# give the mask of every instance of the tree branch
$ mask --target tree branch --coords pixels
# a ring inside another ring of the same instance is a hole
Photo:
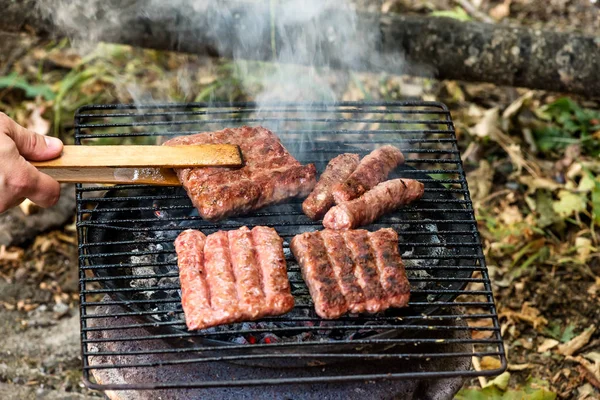
[[[319,41],[317,47],[319,51],[302,59],[292,59],[297,63],[356,70],[385,71],[396,74],[408,74],[455,80],[471,81],[596,96],[600,93],[600,38],[472,22],[462,22],[451,19],[393,15],[359,14],[357,20],[358,31],[354,37],[342,42],[329,40],[326,30],[331,27],[336,28],[331,21],[353,20],[342,10],[331,10],[312,21],[310,26],[323,31],[310,37]],[[275,24],[275,46],[272,45],[273,33],[269,21],[277,21],[281,14],[275,6],[273,19],[268,5],[244,4],[228,9],[226,14],[222,9],[212,8],[197,10],[190,6],[182,7],[185,1],[165,2],[160,11],[144,8],[141,0],[130,0],[114,5],[112,0],[102,1],[104,15],[111,4],[116,8],[117,21],[90,16],[88,12],[73,16],[77,26],[58,26],[48,18],[32,11],[39,0],[27,0],[19,2],[0,0],[0,6],[5,12],[5,21],[9,21],[0,29],[16,31],[28,25],[39,35],[51,34],[83,39],[98,40],[149,48],[252,60],[273,61],[273,49],[281,50],[289,38],[297,38],[307,34],[306,26],[299,24]],[[339,46],[350,46],[353,40],[362,40],[366,37],[373,37],[373,43],[369,50],[349,60]],[[405,60],[404,64],[382,62],[388,58]],[[248,45],[248,38],[252,38],[252,45]]]

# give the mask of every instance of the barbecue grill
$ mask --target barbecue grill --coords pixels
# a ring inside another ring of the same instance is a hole
[[[408,307],[374,315],[346,316],[334,321],[322,320],[316,315],[298,266],[288,248],[290,239],[298,233],[322,229],[322,225],[302,215],[301,198],[215,223],[201,220],[182,188],[138,185],[76,186],[80,268],[81,336],[84,381],[90,387],[100,389],[131,389],[245,386],[378,380],[443,378],[454,376],[496,375],[506,369],[506,360],[488,274],[450,113],[442,103],[408,101],[388,103],[292,103],[267,105],[251,103],[203,104],[103,105],[84,106],[75,115],[75,142],[79,145],[125,144],[160,144],[171,137],[244,125],[262,125],[276,133],[291,154],[303,163],[314,163],[321,173],[330,159],[346,151],[364,155],[383,144],[397,145],[406,156],[406,161],[392,176],[418,179],[425,184],[424,198],[365,227],[370,230],[392,225],[400,235],[399,245],[411,284],[411,300]],[[183,229],[194,228],[209,234],[218,230],[236,229],[242,226],[264,225],[274,227],[284,240],[284,249],[296,307],[286,315],[191,332],[186,329],[180,302],[180,289],[173,241]],[[94,378],[99,370],[163,369],[184,364],[200,365],[221,361],[244,366],[287,368],[285,376],[265,379],[231,375],[192,381],[105,383]],[[502,365],[498,370],[474,371],[433,368],[434,361],[441,359],[470,359],[474,356],[498,357]],[[137,350],[124,352],[114,350],[117,342],[135,342]],[[333,365],[332,373],[306,374],[307,370]],[[365,363],[371,366],[368,374],[351,366]],[[166,355],[160,362],[147,362],[148,355]],[[114,310],[108,313],[94,312],[98,306]],[[456,351],[457,345],[468,345],[469,351]],[[388,365],[402,365],[402,370],[391,370]]]

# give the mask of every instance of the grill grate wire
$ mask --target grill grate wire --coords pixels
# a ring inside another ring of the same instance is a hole
[[[434,378],[499,374],[507,367],[493,295],[452,120],[449,111],[441,102],[405,102],[261,105],[253,103],[215,104],[95,105],[82,107],[75,115],[75,144],[80,145],[126,144],[158,144],[170,137],[237,126],[260,124],[274,131],[292,154],[302,163],[315,163],[319,174],[331,158],[348,151],[366,155],[379,144],[393,144],[401,148],[407,159],[400,176],[417,178],[426,184],[426,196],[416,204],[383,218],[367,228],[372,230],[391,225],[397,228],[412,288],[409,308],[373,316],[343,316],[331,327],[314,315],[299,269],[287,247],[294,234],[323,228],[320,222],[312,221],[302,214],[300,199],[214,224],[192,215],[193,207],[181,188],[140,185],[76,185],[77,227],[79,240],[81,341],[84,380],[89,387],[101,389],[143,389],[238,386],[336,382],[387,379]],[[172,240],[183,228],[199,228],[205,233],[261,224],[275,227],[284,240],[288,270],[299,313],[263,319],[274,326],[240,329],[236,324],[219,331],[188,332],[182,319],[173,318],[173,310],[182,313],[178,297],[140,298],[140,294],[175,292],[179,289]],[[207,381],[100,383],[93,378],[98,371],[109,369],[168,368],[175,365],[221,362],[271,362],[292,359],[380,362],[370,375],[353,373],[307,377],[300,367],[284,378],[242,379],[235,377]],[[228,336],[271,334],[283,336],[309,332],[357,332],[364,330],[386,334],[336,340],[242,344],[224,341]],[[493,371],[456,371],[430,366],[444,358],[464,358],[492,356],[501,360],[501,368]],[[139,342],[140,350],[124,352],[115,349],[124,342]],[[143,355],[168,355],[160,363],[144,361]],[[386,368],[391,362],[407,364],[401,372],[391,372]],[[120,311],[99,315],[96,307],[116,306]],[[383,346],[384,350],[356,351],[361,346]],[[152,282],[169,279],[170,284],[153,287]],[[457,345],[467,346],[468,351],[456,351]],[[135,286],[131,282],[146,282],[146,286]],[[424,225],[437,227],[431,232]],[[143,348],[148,341],[155,345]]]

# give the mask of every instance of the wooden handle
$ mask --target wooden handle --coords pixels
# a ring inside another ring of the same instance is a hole
[[[164,186],[180,186],[181,184],[176,175],[173,169],[165,168],[121,168],[99,167],[97,168],[40,168],[41,171],[49,175],[59,182],[80,183],[115,184],[148,184]]]
[[[222,167],[235,167],[243,165],[239,146],[226,144],[201,144],[203,145],[153,146],[65,146],[61,156],[53,160],[31,163],[37,168],[91,168],[106,167],[173,168],[217,166]]]
[[[206,167],[239,167],[243,165],[241,154],[238,146],[225,144],[206,144],[204,145],[147,146],[65,146],[61,156],[52,160],[41,162],[31,162],[35,167],[60,182],[125,184],[129,183],[163,185],[181,185],[175,173],[171,168]]]

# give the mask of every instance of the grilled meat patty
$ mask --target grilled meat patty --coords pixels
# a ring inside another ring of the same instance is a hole
[[[424,186],[422,183],[412,179],[394,179],[380,183],[357,199],[341,203],[333,207],[328,211],[323,219],[323,224],[326,228],[338,230],[345,229],[350,229],[370,224],[382,216],[414,201],[421,198],[424,192]]]
[[[283,250],[283,241],[274,229],[260,226],[251,230],[245,227],[232,231],[219,231],[207,236],[196,230],[187,230],[181,233],[175,241],[182,294],[182,303],[188,329],[196,330],[229,323],[254,320],[267,316],[281,315],[291,310],[294,304],[289,283]]]
[[[358,154],[345,153],[333,158],[328,164],[326,168],[321,175],[314,189],[302,204],[302,208],[305,214],[311,219],[316,220],[322,218],[325,214],[335,203],[332,192],[333,186],[346,180],[358,166],[360,158]]]
[[[348,312],[355,313],[365,312],[372,313],[382,312],[390,307],[403,307],[407,305],[410,293],[410,288],[398,247],[398,235],[392,228],[385,228],[375,232],[363,230],[337,231],[327,230],[305,233],[295,236],[290,243],[290,248],[301,268],[302,274],[314,303],[316,313],[322,318],[333,319],[338,318]]]
[[[262,207],[280,202],[290,198],[307,196],[316,184],[316,170],[313,164],[301,165],[284,147],[274,133],[265,128],[244,126],[239,128],[226,129],[214,132],[206,132],[188,136],[176,137],[164,143],[164,145],[222,144],[234,144],[239,146],[244,160],[244,166],[240,169],[216,167],[175,169],[178,177],[201,216],[206,220],[215,221],[231,216],[244,214]]]
[[[354,171],[344,182],[336,184],[333,189],[333,196],[336,204],[355,199],[378,184],[386,179],[391,171],[395,169],[398,165],[404,162],[404,157],[401,151],[395,147],[390,145],[386,145],[373,151],[362,159]]]

